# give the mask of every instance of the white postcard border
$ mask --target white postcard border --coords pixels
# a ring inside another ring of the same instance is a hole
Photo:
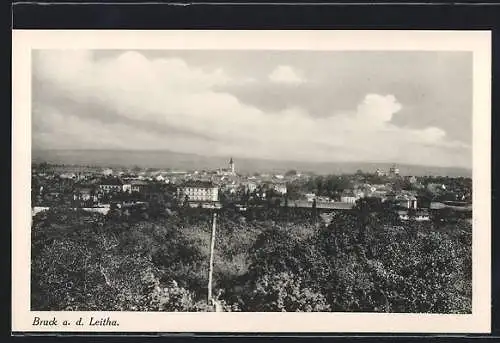
[[[255,31],[160,31],[108,30],[97,31],[77,30],[13,30],[12,88],[13,92],[12,144],[12,331],[167,332],[300,332],[323,333],[337,332],[450,333],[486,333],[491,331],[491,204],[491,179],[490,175],[491,137],[491,33],[487,31]],[[467,315],[358,313],[171,313],[113,312],[30,312],[30,238],[31,216],[30,205],[31,163],[31,53],[32,49],[153,49],[234,50],[345,50],[368,51],[372,50],[397,51],[473,51],[473,292],[472,315]],[[74,325],[51,327],[32,326],[34,316],[51,319],[53,317],[73,323],[81,317],[86,319],[108,317],[119,322],[119,326],[78,327]]]

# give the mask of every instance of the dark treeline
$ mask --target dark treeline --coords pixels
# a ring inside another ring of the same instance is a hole
[[[313,209],[281,208],[255,208],[243,213],[229,209],[222,209],[218,214],[214,272],[214,290],[226,311],[337,311],[471,313],[471,225],[467,221],[419,223],[411,221],[402,224],[396,215],[389,210],[361,202],[351,211],[334,213],[331,222],[325,224],[321,214]],[[32,310],[207,311],[207,280],[212,216],[210,210],[182,208],[146,213],[140,210],[125,213],[116,209],[106,216],[70,210],[52,210],[38,214],[33,218],[32,241]]]

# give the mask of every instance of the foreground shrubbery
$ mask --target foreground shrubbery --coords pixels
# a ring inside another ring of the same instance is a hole
[[[319,217],[310,213],[290,210],[286,213],[265,210],[245,216],[227,210],[219,214],[214,271],[214,289],[225,311],[360,311],[403,312],[471,313],[471,225],[460,222],[445,228],[410,223],[404,227],[394,226],[396,219],[386,212],[359,207],[355,211],[336,215],[329,226],[322,225]],[[60,211],[41,213],[34,218],[32,233],[32,310],[117,310],[140,311],[212,311],[206,304],[211,215],[201,210],[180,210],[153,218],[108,216]]]

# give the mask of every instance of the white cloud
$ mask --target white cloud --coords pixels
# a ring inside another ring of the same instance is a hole
[[[402,106],[396,99],[393,95],[382,96],[377,94],[367,94],[364,99],[357,109],[357,114],[360,121],[366,121],[370,124],[380,124],[389,122],[392,118],[395,113],[399,112],[402,108]]]
[[[280,65],[275,68],[269,75],[268,77],[271,82],[286,84],[296,85],[302,83],[304,80],[299,76],[298,72],[289,66],[284,66]]]
[[[96,100],[117,115],[133,121],[147,122],[158,127],[164,125],[175,130],[192,132],[196,135],[174,135],[152,132],[120,122],[98,121],[95,114],[73,116],[65,110],[59,109],[57,102],[43,103],[43,89],[39,90],[42,103],[36,105],[36,122],[43,122],[43,132],[34,132],[34,143],[44,147],[75,147],[143,149],[164,149],[202,154],[221,154],[245,157],[276,158],[295,160],[299,159],[319,161],[358,160],[435,164],[466,165],[470,162],[463,150],[470,148],[447,140],[446,132],[434,127],[418,130],[396,127],[389,122],[403,107],[393,95],[368,94],[353,112],[315,119],[302,108],[291,108],[271,114],[244,104],[231,94],[214,91],[218,86],[239,83],[243,80],[234,79],[222,69],[208,72],[195,68],[178,59],[149,59],[136,52],[128,52],[114,58],[97,60],[88,52],[45,51],[35,54],[36,72],[44,87],[51,87],[63,97],[80,102],[92,102]],[[290,67],[278,66],[271,75],[275,82],[296,82],[300,79]],[[460,153],[451,154],[447,149],[461,147]]]

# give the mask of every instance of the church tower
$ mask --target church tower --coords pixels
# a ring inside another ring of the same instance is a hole
[[[235,175],[235,165],[232,157],[231,156],[229,163],[229,168],[232,174]]]

